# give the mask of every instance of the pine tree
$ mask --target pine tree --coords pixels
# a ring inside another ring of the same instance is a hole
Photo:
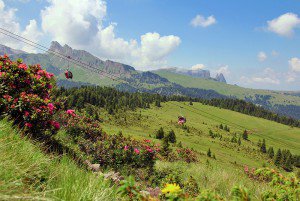
[[[156,139],[163,139],[164,137],[164,131],[162,127],[156,132]]]
[[[160,100],[156,100],[155,104],[157,107],[161,107],[161,103]]]
[[[264,138],[263,141],[261,145],[261,152],[266,153],[266,143]]]
[[[238,143],[240,146],[241,144],[241,138],[239,136]]]
[[[207,156],[210,157],[211,157],[212,151],[211,153],[210,147],[207,152]]]
[[[291,155],[290,154],[288,158],[287,158],[283,167],[286,171],[291,172],[293,170],[292,159]]]
[[[168,135],[167,138],[168,136],[169,142],[174,143],[176,143],[176,136],[174,131],[172,130],[171,130]]]
[[[221,129],[223,129],[223,125],[221,123],[219,127]]]
[[[277,153],[276,154],[274,162],[276,166],[279,166],[281,162],[282,156],[281,149],[278,149]]]
[[[274,156],[274,152],[273,147],[269,147],[268,152],[267,152],[270,158],[273,158]]]
[[[170,147],[169,141],[167,137],[164,137],[163,139],[162,146],[162,150],[161,154],[166,157],[168,157],[169,154],[171,150],[170,151],[169,145]]]
[[[228,129],[227,125],[225,125],[224,128],[225,131],[229,130]]]
[[[248,134],[247,130],[244,130],[244,131],[242,136],[244,140],[248,140]]]

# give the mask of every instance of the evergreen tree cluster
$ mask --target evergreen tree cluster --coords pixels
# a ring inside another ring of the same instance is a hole
[[[230,130],[229,126],[225,125],[224,127],[223,124],[220,124],[219,128],[225,131],[230,132]]]
[[[170,96],[163,96],[158,94],[134,92],[130,93],[131,92],[118,91],[117,89],[109,87],[87,86],[83,86],[79,88],[72,88],[68,89],[62,88],[59,89],[53,94],[57,97],[67,97],[67,104],[72,107],[83,108],[85,103],[89,103],[93,105],[107,109],[111,114],[121,108],[125,109],[129,109],[133,110],[137,108],[149,108],[150,104],[154,103],[157,107],[161,107],[161,102],[171,101],[186,102],[192,103],[197,102],[208,105],[231,110],[252,116],[254,116],[266,119],[287,125],[296,127],[300,127],[300,121],[291,117],[281,116],[277,114],[256,105],[252,103],[241,100],[235,99],[223,98],[215,99],[217,98],[209,99],[193,98],[185,96],[172,95]],[[190,104],[191,108],[194,106]]]
[[[299,168],[300,166],[300,156],[298,155],[294,155],[289,151],[291,150],[283,149],[284,150],[278,149],[275,155],[273,147],[269,147],[267,150],[265,138],[264,140],[262,141],[259,140],[258,145],[260,147],[260,151],[263,153],[264,153],[268,154],[269,158],[271,158],[276,166],[280,167],[289,172],[292,171],[294,166]]]
[[[58,89],[54,94],[57,98],[67,97],[66,105],[71,108],[76,108],[80,109],[85,108],[85,104],[90,104],[97,107],[104,108],[109,112],[107,113],[113,114],[120,109],[125,109],[134,110],[137,108],[150,108],[150,104],[155,103],[156,106],[160,107],[160,103],[167,101],[166,97],[155,94],[143,93],[137,93],[139,92],[132,93],[119,91],[113,88],[107,87],[87,86],[83,86],[79,88],[72,88],[68,89],[62,88]]]

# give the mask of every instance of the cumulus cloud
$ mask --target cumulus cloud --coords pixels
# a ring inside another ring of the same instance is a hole
[[[296,72],[300,72],[300,59],[296,57],[293,58],[292,57],[289,61],[289,64],[291,68],[292,71]]]
[[[225,76],[229,76],[230,75],[230,71],[228,65],[224,65],[226,66],[221,66],[217,71],[216,69],[216,73],[219,74],[221,73]]]
[[[287,37],[292,36],[294,33],[294,29],[298,28],[300,25],[300,19],[297,14],[291,13],[287,13],[280,16],[279,17],[267,22],[268,24],[268,30],[273,32],[279,35]]]
[[[259,52],[257,56],[259,61],[263,62],[264,61],[268,58],[267,57],[266,53],[261,51],[262,52]]]
[[[29,24],[25,27],[25,30],[21,30],[20,25],[17,19],[16,15],[17,9],[13,8],[6,8],[5,3],[1,0],[0,1],[0,26],[14,33],[31,40],[37,43],[42,35],[43,34],[39,31],[36,20],[30,20]],[[32,48],[32,47],[2,34],[0,35],[1,43],[15,49],[21,49],[28,52],[36,52],[36,49]]]
[[[258,75],[252,76],[251,77],[243,76],[239,79],[244,83],[253,84],[253,83],[260,84],[276,84],[276,85],[280,84],[280,81],[278,77],[280,76],[279,74],[275,72],[272,68],[266,68],[265,70]]]
[[[193,66],[192,65],[191,70],[200,70],[205,68],[207,67],[203,64],[197,64]]]
[[[200,15],[196,15],[191,21],[192,22],[190,22],[193,27],[199,27],[199,26],[203,27],[207,27],[212,25],[216,23],[217,23],[217,22],[214,16],[212,15],[206,18],[204,16]]]
[[[104,26],[103,23],[107,14],[107,6],[105,1],[101,0],[75,0],[67,0],[63,1],[59,0],[49,0],[49,5],[41,12],[42,20],[42,27],[45,33],[50,34],[53,39],[61,43],[65,43],[77,48],[84,49],[91,52],[97,56],[104,59],[110,59],[131,64],[140,69],[154,69],[166,65],[168,56],[178,47],[181,41],[179,37],[173,35],[163,36],[155,32],[150,32],[140,36],[140,44],[136,39],[126,40],[120,37],[117,37],[115,33],[116,23],[112,23],[108,26]]]

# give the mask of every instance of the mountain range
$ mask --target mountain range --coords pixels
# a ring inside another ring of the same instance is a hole
[[[256,104],[271,110],[277,113],[300,119],[300,97],[298,92],[286,92],[267,90],[261,90],[244,88],[234,85],[226,84],[226,80],[223,74],[219,74],[214,78],[211,77],[209,71],[200,69],[194,70],[188,70],[177,68],[170,68],[144,72],[137,71],[132,66],[109,60],[104,61],[84,50],[77,50],[67,45],[62,45],[54,41],[51,45],[47,53],[39,53],[35,54],[13,49],[2,45],[0,47],[0,55],[7,54],[13,59],[21,58],[26,64],[33,64],[40,63],[46,70],[55,74],[57,78],[58,85],[66,87],[70,87],[84,85],[112,86],[118,89],[135,92],[138,91],[142,92],[157,93],[164,95],[181,95],[206,99],[217,98],[236,98],[245,100]],[[64,71],[69,68],[73,73],[74,77],[72,81],[64,79]],[[73,59],[69,62],[65,59],[56,56],[50,53],[54,52],[69,56]],[[73,60],[77,60],[86,64],[82,65],[75,64]]]

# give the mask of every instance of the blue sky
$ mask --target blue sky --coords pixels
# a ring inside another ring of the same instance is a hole
[[[113,0],[109,1],[99,0],[51,0],[47,1],[39,0],[0,0],[5,5],[0,7],[0,12],[13,13],[1,27],[7,28],[10,19],[15,25],[9,29],[13,31],[33,39],[37,42],[48,46],[52,40],[56,40],[63,44],[67,43],[73,47],[89,51],[101,58],[114,60],[130,64],[141,70],[149,70],[171,66],[183,68],[199,67],[210,70],[213,75],[219,72],[224,73],[229,83],[247,87],[256,88],[288,90],[300,90],[300,53],[299,49],[300,41],[300,2],[296,0],[245,0],[241,1],[237,0],[224,1],[220,0],[125,0]],[[6,40],[2,36],[1,40],[8,45],[34,52],[34,49]]]

